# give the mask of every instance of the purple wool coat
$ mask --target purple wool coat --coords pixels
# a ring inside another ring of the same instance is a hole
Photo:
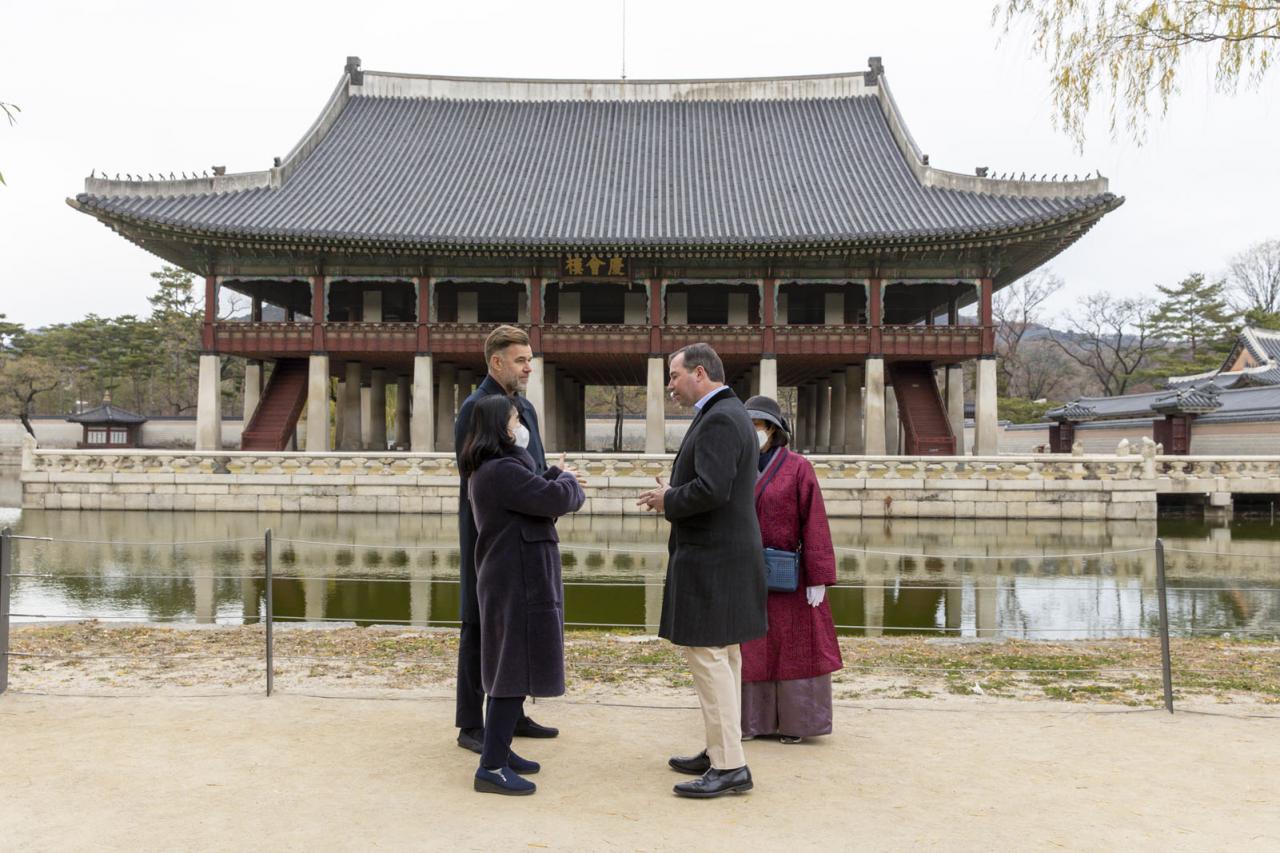
[[[800,578],[797,591],[767,593],[768,631],[767,636],[741,644],[743,682],[775,681],[814,678],[843,668],[828,598],[815,609],[806,601],[806,587],[836,583],[836,563],[824,503],[814,470],[807,459],[781,447],[756,483],[756,507],[764,546],[793,552],[803,543]],[[777,473],[762,492],[771,469],[777,466]]]
[[[528,452],[516,448],[507,455],[485,461],[469,480],[470,499],[477,528],[475,555],[481,636],[481,681],[486,695],[497,697],[550,697],[564,694],[563,590],[555,518],[581,508],[586,496],[573,474],[553,467],[540,476]]]

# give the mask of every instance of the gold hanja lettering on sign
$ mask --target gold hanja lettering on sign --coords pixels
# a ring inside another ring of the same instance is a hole
[[[593,254],[589,258],[581,255],[570,255],[565,257],[564,264],[564,274],[568,276],[597,276],[621,277],[626,275],[626,265],[624,256],[614,255],[608,256],[607,260]]]

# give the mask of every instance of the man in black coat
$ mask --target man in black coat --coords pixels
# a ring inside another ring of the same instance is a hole
[[[455,723],[459,730],[458,745],[477,753],[483,750],[484,691],[481,681],[481,634],[479,605],[476,590],[475,544],[477,531],[467,493],[467,478],[461,475],[458,504],[460,565],[460,614],[461,628],[457,675]],[[521,423],[528,433],[526,448],[533,460],[538,474],[546,473],[547,467],[536,411],[528,399],[519,393],[525,389],[532,370],[532,353],[527,332],[512,326],[499,326],[487,337],[484,350],[489,373],[460,406],[455,423],[455,452],[460,454],[468,431],[472,406],[477,400],[488,395],[505,394],[512,397],[517,407]],[[558,736],[558,729],[539,725],[527,716],[518,721],[516,736],[550,738]]]
[[[710,345],[699,343],[686,346],[671,356],[669,390],[678,403],[698,409],[672,465],[670,486],[658,479],[658,487],[640,496],[639,505],[662,513],[672,524],[659,634],[684,649],[703,712],[707,748],[697,755],[669,759],[672,769],[700,777],[674,787],[681,796],[710,797],[748,791],[754,786],[741,744],[741,643],[766,635],[766,574],[754,497],[759,449],[756,432],[742,402],[726,387],[723,363]]]

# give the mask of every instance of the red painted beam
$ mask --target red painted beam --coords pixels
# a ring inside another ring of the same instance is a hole
[[[535,356],[541,356],[543,351],[542,331],[543,321],[544,284],[541,277],[535,276],[530,279],[529,296],[529,316],[530,324],[529,333],[531,350]]]
[[[883,319],[882,290],[881,286],[882,280],[878,278],[873,278],[868,281],[869,298],[870,355],[879,356],[883,354],[883,339],[882,335]]]
[[[776,297],[777,285],[776,278],[766,278],[763,280],[762,297],[763,301],[761,315],[763,323],[763,354],[767,356],[776,354]]]
[[[316,353],[322,353],[326,351],[324,325],[326,320],[324,276],[317,276],[310,277],[312,292],[311,306],[312,324],[312,351]]]
[[[217,287],[216,276],[208,274],[205,278],[205,304],[202,331],[202,348],[205,353],[217,352],[214,327],[217,317]]]

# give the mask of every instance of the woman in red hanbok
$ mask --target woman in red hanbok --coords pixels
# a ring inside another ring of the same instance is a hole
[[[755,499],[764,547],[801,552],[799,582],[794,592],[768,592],[768,635],[742,644],[742,730],[744,738],[777,735],[785,743],[796,743],[804,738],[832,732],[832,694],[830,674],[843,666],[825,587],[836,583],[834,551],[822,496],[812,465],[802,456],[787,449],[790,429],[775,399],[756,395],[745,402],[760,439],[761,453]]]

